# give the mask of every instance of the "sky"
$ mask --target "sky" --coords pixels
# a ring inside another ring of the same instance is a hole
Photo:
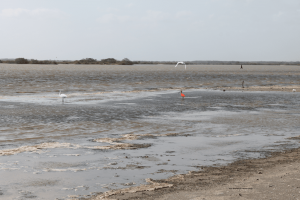
[[[182,61],[205,60],[240,61],[300,61],[300,0],[294,0],[160,0],[25,0],[1,0],[0,7],[0,58],[14,58],[23,57],[28,59],[75,60],[86,58],[102,59],[107,58],[154,61]]]

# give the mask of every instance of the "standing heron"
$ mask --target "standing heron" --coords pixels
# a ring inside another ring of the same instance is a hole
[[[59,93],[59,97],[63,98],[62,99],[62,102],[64,102],[64,98],[67,98],[67,95],[63,94],[61,94],[61,90],[59,90],[60,92]]]
[[[178,62],[175,67],[177,67],[178,63],[179,64],[185,65],[185,70],[186,68],[186,64],[183,62]]]

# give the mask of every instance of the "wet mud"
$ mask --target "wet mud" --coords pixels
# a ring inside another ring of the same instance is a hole
[[[181,174],[162,180],[153,180],[152,182],[169,185],[169,187],[159,188],[156,191],[142,190],[138,187],[132,187],[131,189],[114,191],[101,194],[96,194],[90,198],[91,200],[102,199],[102,200],[115,199],[123,200],[128,199],[143,199],[147,200],[158,199],[184,199],[188,198],[205,199],[240,199],[242,195],[244,198],[251,199],[271,197],[275,199],[279,199],[290,196],[293,198],[298,196],[298,179],[294,181],[295,177],[300,171],[295,167],[299,166],[299,161],[300,148],[279,152],[269,153],[267,157],[263,158],[238,160],[225,166],[203,166],[197,171],[190,171],[186,174]],[[264,180],[271,176],[269,175],[266,177],[267,172],[275,173],[273,176],[272,182],[267,182]],[[291,187],[284,187],[284,189],[277,186],[282,183],[287,186],[293,186]],[[293,177],[287,177],[283,181],[283,179],[291,173]],[[270,188],[270,190],[266,192],[265,186]],[[287,169],[288,165],[292,166]],[[279,177],[275,177],[277,173]],[[286,185],[288,183],[292,185]],[[260,189],[259,187],[264,187]]]
[[[150,179],[146,179],[146,182],[150,184],[146,185],[142,185],[135,187],[127,188],[119,190],[113,190],[109,191],[97,196],[95,199],[106,199],[111,196],[116,195],[123,195],[127,193],[135,193],[145,191],[153,191],[159,189],[172,187],[173,185],[174,184],[162,183],[154,182]]]

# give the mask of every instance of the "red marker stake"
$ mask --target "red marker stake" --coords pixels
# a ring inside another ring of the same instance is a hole
[[[181,95],[183,99],[185,96],[182,92],[182,89],[181,91]]]

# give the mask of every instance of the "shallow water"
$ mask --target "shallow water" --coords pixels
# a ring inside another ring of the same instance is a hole
[[[240,71],[238,66],[187,66],[187,70],[170,66],[149,65],[129,66],[92,66],[70,65],[48,66],[20,65],[7,65],[1,64],[0,129],[0,199],[26,199],[30,198],[43,199],[65,199],[70,195],[84,196],[94,192],[100,192],[145,183],[144,178],[162,179],[175,174],[186,173],[191,170],[197,170],[200,166],[226,163],[243,158],[264,156],[266,153],[286,148],[299,147],[298,141],[287,138],[299,135],[300,122],[299,93],[281,92],[251,92],[214,90],[219,86],[237,87],[243,79],[246,85],[290,85],[299,84],[299,66],[244,66],[245,70]],[[59,88],[68,96],[63,104],[58,95]],[[181,98],[179,92],[182,87],[186,96],[185,100]]]

